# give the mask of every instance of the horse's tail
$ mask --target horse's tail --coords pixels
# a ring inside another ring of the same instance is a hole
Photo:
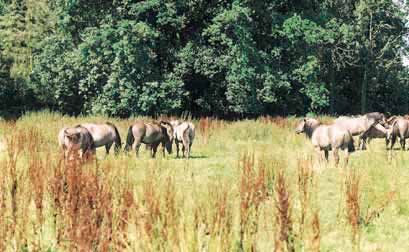
[[[350,153],[351,153],[355,151],[354,140],[351,133],[348,130],[348,137],[347,142],[348,140],[348,146],[347,146],[349,154]]]
[[[122,144],[120,135],[118,130],[116,126],[113,124],[109,122],[106,123],[113,128],[115,132],[116,136],[114,140],[115,142],[115,153],[118,154],[122,147]]]
[[[129,151],[132,147],[133,142],[134,144],[135,139],[133,135],[132,128],[134,126],[130,126],[128,130],[127,138],[125,148],[124,150],[125,152]]]
[[[84,154],[89,155],[89,154],[94,155],[96,154],[96,148],[95,144],[94,139],[91,133],[87,130],[85,134],[87,137],[87,143],[86,147],[84,151]],[[79,127],[81,127],[80,125]]]
[[[189,123],[187,123],[187,126],[182,135],[183,139],[183,144],[187,153],[186,158],[190,158],[190,154],[191,138],[191,133],[192,129]],[[182,154],[185,155],[185,153]]]

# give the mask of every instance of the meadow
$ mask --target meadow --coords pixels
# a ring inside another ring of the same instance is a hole
[[[134,152],[106,156],[104,148],[98,149],[96,159],[83,164],[78,160],[64,162],[58,144],[57,135],[60,128],[82,122],[112,122],[118,127],[124,144],[129,125],[136,120],[152,120],[148,118],[112,119],[101,117],[70,117],[48,112],[28,113],[15,122],[0,121],[0,136],[8,147],[0,153],[0,251],[383,251],[406,251],[409,247],[409,156],[406,151],[394,150],[389,157],[383,140],[374,140],[366,151],[356,151],[351,155],[348,165],[335,167],[332,155],[328,164],[319,162],[309,141],[304,135],[296,135],[294,129],[299,119],[262,117],[256,120],[226,121],[208,118],[193,121],[196,126],[196,137],[192,145],[192,159],[176,159],[176,153],[162,157],[161,151],[153,160],[146,149],[141,147],[141,157],[136,159]],[[328,122],[332,118],[320,118]]]

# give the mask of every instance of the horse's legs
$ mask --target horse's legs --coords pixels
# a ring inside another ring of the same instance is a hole
[[[329,151],[325,149],[324,152],[326,162],[330,161],[329,160]]]
[[[184,152],[184,157],[189,158],[190,154],[190,142],[188,138],[184,138],[183,140]]]
[[[152,158],[155,158],[156,156],[157,149],[159,145],[159,143],[153,143],[152,145],[151,143],[152,153]]]
[[[360,150],[366,150],[366,137],[361,135],[359,137],[359,146],[360,144],[362,145],[358,147],[360,147]]]
[[[179,158],[179,143],[176,139],[175,144],[176,144],[177,158]]]
[[[165,150],[166,146],[165,148],[165,144],[166,143],[162,142],[162,153],[163,157],[166,157]]]
[[[361,150],[361,142],[362,140],[360,135],[358,138],[358,149]]]
[[[185,146],[182,142],[182,157],[185,158]]]
[[[111,147],[113,143],[109,143],[105,145],[106,153],[106,155],[108,155]]]
[[[338,166],[339,162],[339,157],[338,148],[334,148],[333,151],[334,158],[335,162],[335,166]]]
[[[393,135],[391,140],[391,144],[390,149],[393,150],[393,148],[396,142],[397,136]]]
[[[314,147],[315,152],[317,153],[319,165],[321,163],[323,158],[322,157],[322,153],[320,147]]]
[[[404,137],[400,137],[400,144],[403,151],[405,150],[405,142],[406,142]]]
[[[345,151],[345,166],[348,164],[350,152],[349,154],[349,151],[347,147],[344,151]]]
[[[133,150],[134,148],[136,155],[136,157],[139,157],[139,150],[141,143],[140,141],[135,141],[132,147]]]

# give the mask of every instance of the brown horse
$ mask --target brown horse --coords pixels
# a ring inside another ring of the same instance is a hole
[[[115,143],[115,154],[118,154],[121,149],[121,138],[119,133],[118,130],[114,124],[108,122],[101,124],[87,123],[83,123],[77,126],[80,126],[86,128],[91,134],[94,140],[95,147],[97,148],[103,146],[105,146],[106,152],[106,154],[109,154],[110,149],[113,144]]]
[[[177,157],[179,157],[179,144],[182,143],[182,149],[183,157],[189,158],[190,157],[191,147],[192,146],[195,135],[195,127],[193,123],[189,122],[180,122],[176,120],[177,121],[172,121],[170,122],[172,125],[174,129],[174,136],[177,152]]]
[[[71,151],[80,150],[80,158],[83,158],[86,153],[90,152],[91,154],[95,154],[95,146],[93,138],[89,131],[85,127],[77,126],[72,128],[65,127],[60,130],[58,137],[60,146],[64,152],[64,157],[67,157],[67,154],[71,152]]]
[[[329,125],[322,125],[318,120],[314,119],[308,119],[304,118],[299,124],[296,129],[296,134],[305,133],[308,138],[310,138],[313,145],[315,149],[319,154],[324,151],[326,162],[328,159],[329,151],[333,151],[334,158],[335,160],[335,164],[338,165],[339,161],[339,157],[338,153],[339,149],[344,150],[346,155],[346,164],[349,158],[349,153],[355,151],[353,139],[351,133],[335,124]]]
[[[168,122],[162,121],[158,123],[151,123],[137,122],[130,126],[128,130],[127,140],[125,150],[127,152],[131,149],[135,149],[137,158],[139,155],[139,148],[142,143],[150,145],[152,153],[152,157],[155,157],[159,144],[162,144],[163,150],[163,155],[165,155],[165,147],[169,154],[173,153],[172,152],[172,144],[174,136],[173,126]]]

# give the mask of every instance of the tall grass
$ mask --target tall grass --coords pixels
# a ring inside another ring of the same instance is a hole
[[[388,162],[382,141],[375,141],[370,151],[354,153],[345,171],[335,168],[332,162],[324,167],[317,167],[312,146],[306,138],[293,133],[297,120],[293,118],[264,118],[231,122],[210,118],[203,118],[194,122],[198,127],[191,160],[175,159],[174,155],[152,159],[147,151],[142,151],[140,159],[125,154],[105,156],[104,150],[98,150],[97,159],[85,163],[78,159],[78,153],[73,152],[73,158],[65,161],[58,147],[57,134],[61,127],[87,121],[103,122],[108,121],[115,123],[124,139],[129,125],[138,118],[123,120],[95,116],[72,118],[48,112],[27,114],[14,123],[0,123],[1,139],[6,139],[7,148],[0,152],[0,251],[350,251],[354,249],[362,251],[398,251],[409,247],[407,224],[409,220],[409,169],[409,156],[396,150],[392,162]],[[344,218],[336,218],[339,211]]]

